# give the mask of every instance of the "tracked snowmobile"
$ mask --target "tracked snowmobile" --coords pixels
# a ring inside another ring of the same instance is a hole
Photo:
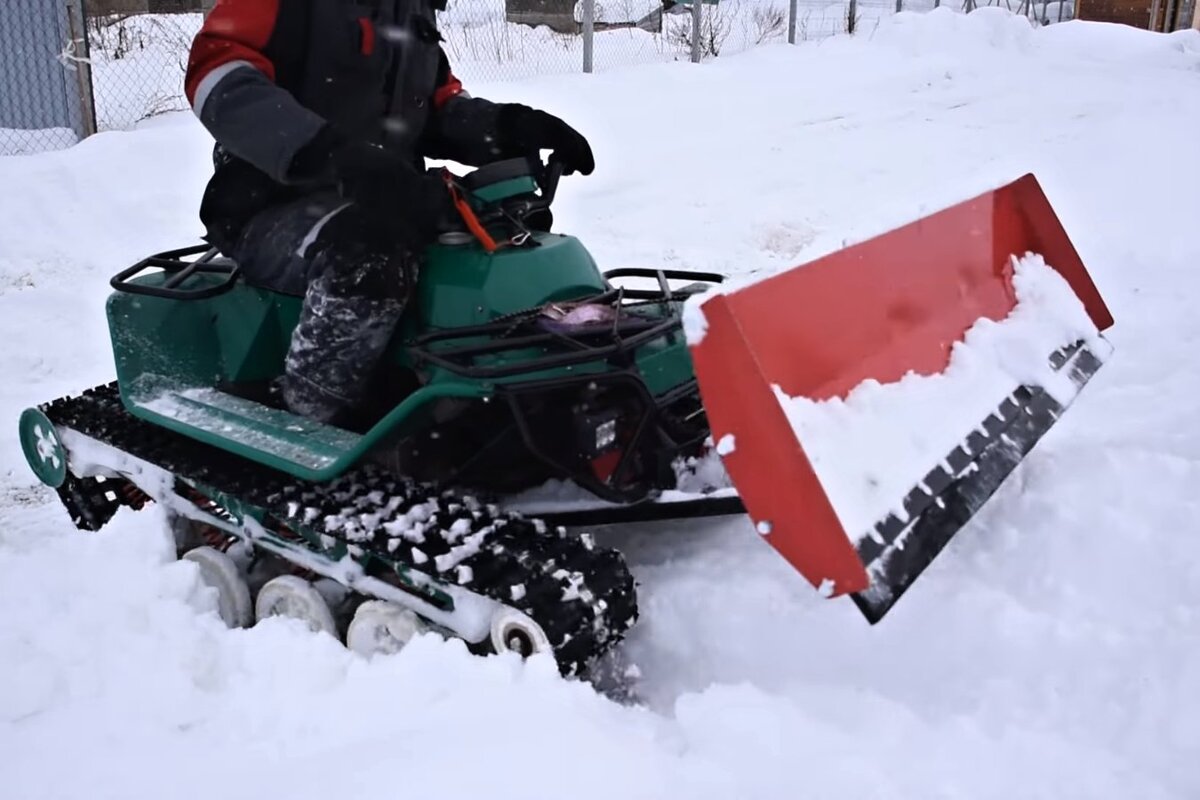
[[[754,284],[730,290],[719,275],[656,269],[599,270],[580,240],[528,225],[554,202],[557,169],[518,159],[485,167],[450,182],[462,219],[429,250],[414,299],[358,424],[340,429],[289,414],[274,390],[301,300],[246,285],[236,264],[204,245],[154,255],[116,274],[107,306],[117,381],[26,410],[18,430],[30,467],[61,499],[78,528],[97,531],[122,507],[161,503],[171,520],[180,552],[216,590],[222,619],[241,627],[274,613],[297,617],[362,651],[395,650],[424,628],[459,637],[475,652],[552,652],[564,674],[581,674],[625,635],[638,616],[634,582],[620,553],[598,546],[579,526],[697,516],[749,514],[758,531],[824,595],[851,595],[870,621],[878,621],[1056,420],[1069,400],[1037,386],[1015,385],[939,460],[913,475],[897,509],[864,532],[846,530],[778,396],[840,397],[865,380],[894,381],[913,369],[933,374],[945,367],[948,350],[978,318],[1002,319],[1015,305],[1009,258],[1027,251],[1045,254],[1086,307],[1098,331],[1112,323],[1106,308],[1032,176],[911,225]],[[1101,365],[1094,342],[1072,341],[1044,356],[1054,371],[1080,388]],[[570,499],[540,491],[550,484],[572,487]]]

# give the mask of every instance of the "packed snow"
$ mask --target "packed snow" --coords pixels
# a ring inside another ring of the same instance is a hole
[[[945,459],[958,446],[1021,385],[1043,388],[1061,406],[1069,406],[1080,389],[1066,374],[1051,367],[1050,354],[1081,341],[1102,361],[1111,351],[1066,280],[1037,254],[1013,258],[1016,305],[1004,320],[980,319],[951,348],[947,365],[941,373],[926,376],[912,371],[896,382],[864,381],[846,396],[817,400],[802,396],[790,397],[775,385],[774,392],[848,536],[856,544],[890,513],[907,522],[904,500],[911,489],[939,464],[954,474]]]
[[[1200,370],[1195,186],[1200,186],[1200,33],[1163,35],[1075,22],[1034,30],[1024,19],[990,8],[964,16],[945,10],[884,20],[872,35],[766,47],[701,65],[676,63],[469,87],[475,94],[551,108],[587,133],[596,149],[596,174],[564,180],[555,214],[559,228],[579,234],[602,265],[687,267],[753,277],[786,268],[1034,171],[1115,315],[1115,354],[1021,467],[880,624],[868,627],[847,599],[822,599],[742,517],[596,531],[598,544],[621,546],[638,578],[642,618],[610,667],[633,697],[620,703],[584,683],[560,680],[547,658],[472,657],[461,644],[422,634],[399,654],[367,659],[298,624],[275,618],[248,630],[226,630],[193,562],[175,562],[159,509],[122,513],[101,533],[76,533],[51,491],[37,486],[17,446],[16,421],[21,409],[113,378],[103,304],[109,275],[149,253],[196,241],[196,208],[211,165],[208,135],[186,114],[161,115],[131,132],[99,134],[66,151],[0,159],[0,354],[0,416],[12,427],[0,441],[0,736],[5,798],[299,798],[407,796],[593,798],[1179,798],[1200,796],[1200,720],[1188,707],[1200,693]]]

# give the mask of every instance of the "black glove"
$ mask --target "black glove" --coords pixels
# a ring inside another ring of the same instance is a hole
[[[292,174],[301,179],[332,180],[343,197],[354,202],[366,219],[383,232],[399,229],[407,230],[421,245],[436,238],[440,225],[455,209],[446,185],[438,175],[421,172],[383,147],[369,142],[347,138],[328,125],[293,160]]]
[[[564,167],[564,174],[569,175],[576,171],[584,175],[592,174],[594,167],[594,157],[588,141],[577,131],[555,116],[520,104],[501,104],[499,108],[496,123],[497,142],[501,150],[536,158],[540,150],[549,148]]]

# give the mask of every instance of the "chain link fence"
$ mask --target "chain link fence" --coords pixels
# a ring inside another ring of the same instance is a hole
[[[467,82],[504,81],[545,74],[600,71],[646,63],[701,60],[739,53],[764,44],[818,40],[841,34],[870,32],[885,18],[900,11],[925,12],[944,3],[939,0],[703,0],[697,20],[692,0],[451,0],[438,21],[455,72]],[[948,0],[943,4],[966,13],[983,6],[996,5],[1026,16],[1039,25],[1073,18],[1073,0]]]
[[[884,18],[899,11],[928,11],[942,0],[705,0],[697,14],[690,0],[450,0],[438,21],[455,73],[469,86],[541,75],[599,71],[647,63],[712,59],[771,43],[800,42],[872,30]],[[0,155],[28,153],[68,146],[93,131],[128,129],[153,116],[189,108],[182,88],[190,45],[202,24],[204,0],[0,0]],[[999,5],[1043,24],[1073,17],[1073,0],[951,0],[945,4],[966,12],[984,5]]]
[[[98,131],[128,129],[143,120],[164,113],[188,109],[183,84],[191,42],[204,21],[196,3],[197,10],[183,13],[132,13],[128,12],[90,13],[86,24]],[[96,9],[100,4],[89,5],[89,10]]]
[[[741,52],[760,45],[787,41],[792,10],[788,0],[723,0],[702,5],[697,37],[691,1],[663,0],[451,0],[439,23],[454,70],[465,80],[484,82],[510,80],[536,75],[584,71],[599,71],[647,63],[694,60],[710,58]],[[796,4],[794,41],[819,39],[851,31],[849,0],[801,0]],[[860,27],[895,11],[896,0],[861,0],[855,13]],[[903,0],[906,9],[929,10],[937,0]],[[587,19],[591,13],[590,47]]]

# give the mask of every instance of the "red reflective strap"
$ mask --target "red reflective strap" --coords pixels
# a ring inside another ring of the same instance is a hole
[[[359,18],[358,22],[361,30],[361,51],[363,55],[369,56],[373,54],[375,47],[375,33],[373,25],[369,19],[365,18]]]
[[[622,450],[614,450],[594,458],[590,461],[594,476],[603,483],[608,481],[611,477],[620,463],[623,452]]]
[[[443,178],[457,211],[469,230],[481,244],[485,251],[490,254],[495,252],[500,248],[479,220],[467,201],[454,183],[454,175],[448,171],[443,171]]]
[[[452,98],[463,92],[463,86],[460,80],[451,73],[450,73],[444,83],[435,90],[434,97],[434,108],[439,109]]]

